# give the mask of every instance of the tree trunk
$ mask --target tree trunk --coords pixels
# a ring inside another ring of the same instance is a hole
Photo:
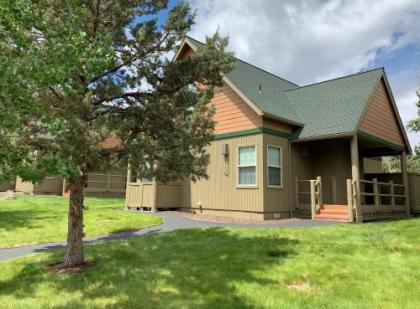
[[[84,181],[84,176],[77,176],[75,177],[71,177],[69,182],[70,188],[69,208],[68,217],[67,251],[64,261],[64,267],[72,267],[80,265],[84,263],[84,257],[82,240],[83,236],[83,221]]]

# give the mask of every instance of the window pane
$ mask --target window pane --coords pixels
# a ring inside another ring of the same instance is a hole
[[[248,147],[240,147],[239,150],[239,164],[240,166],[247,165],[256,165],[256,151],[254,146],[250,146]]]
[[[280,166],[280,149],[278,148],[272,147],[268,147],[268,165],[271,166]]]
[[[239,170],[239,184],[242,185],[255,185],[256,183],[256,167],[240,167]]]
[[[272,186],[281,186],[281,169],[276,167],[268,167],[268,177],[269,185]]]

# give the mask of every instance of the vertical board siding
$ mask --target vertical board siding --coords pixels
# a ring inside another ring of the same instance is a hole
[[[347,204],[347,196],[346,179],[351,179],[350,142],[345,139],[333,139],[313,142],[299,143],[291,144],[292,178],[293,186],[291,187],[292,195],[291,194],[293,208],[297,208],[296,195],[296,178],[303,180],[316,179],[317,176],[321,176],[323,192],[323,200],[325,204],[329,204],[333,202],[333,178],[335,179],[336,199],[336,204]],[[300,185],[300,190],[304,191],[308,191],[308,186],[304,183]],[[301,209],[304,212],[309,210],[308,204]],[[303,197],[300,202],[308,202]]]
[[[127,184],[126,205],[128,207],[142,207],[143,193],[143,185],[139,183],[129,183]]]
[[[199,202],[203,209],[226,211],[259,212],[263,212],[263,200],[264,184],[263,173],[264,169],[263,162],[263,137],[261,133],[255,135],[245,136],[215,141],[207,148],[210,155],[210,163],[207,169],[209,179],[193,182],[188,180],[183,182],[181,199],[183,208],[190,208],[199,209]],[[238,146],[255,145],[257,154],[257,186],[252,188],[241,188],[237,186],[238,170],[237,171],[238,159]],[[222,145],[227,143],[229,150],[229,160],[226,162],[222,154]]]
[[[420,212],[420,175],[418,174],[409,174],[409,185],[410,197],[411,209],[412,213],[419,214]]]
[[[368,133],[389,141],[399,145],[405,145],[404,139],[400,129],[397,117],[393,109],[392,104],[383,80],[381,80],[368,106],[365,114],[360,125],[360,130],[364,131]]]
[[[61,177],[47,177],[42,181],[38,184],[33,185],[33,193],[36,194],[53,194],[60,195],[62,194],[63,186],[63,178]]]
[[[181,184],[179,183],[175,183],[171,184],[158,184],[157,187],[157,199],[156,203],[157,203],[156,207],[159,208],[165,209],[170,208],[177,208],[181,207],[180,199],[181,195]]]
[[[15,188],[15,184],[11,182],[1,182],[0,185],[0,192],[10,190],[14,190]]]
[[[30,182],[25,182],[19,177],[17,177],[16,180],[16,184],[15,191],[18,192],[29,193],[33,193],[34,187],[34,185]]]
[[[215,109],[214,121],[216,122],[215,129],[216,134],[244,130],[263,126],[262,125],[262,118],[228,86],[223,86],[220,91],[216,93],[210,103]]]
[[[267,134],[264,134],[264,145],[263,149],[264,157],[264,172],[263,170],[265,184],[264,189],[264,211],[271,213],[280,213],[280,218],[289,217],[291,204],[290,203],[290,192],[291,188],[290,179],[289,146],[288,139]],[[274,188],[268,186],[268,171],[267,152],[267,148],[269,145],[280,147],[282,156],[282,188]]]
[[[137,183],[127,183],[126,206],[129,207],[147,207],[152,208],[154,203],[155,183],[143,183],[139,182]]]

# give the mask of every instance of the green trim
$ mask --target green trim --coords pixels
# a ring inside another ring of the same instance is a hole
[[[251,129],[250,129],[232,132],[227,133],[217,134],[215,137],[216,140],[218,140],[237,137],[256,134],[260,134],[265,133],[263,134],[268,134],[285,138],[289,138],[293,135],[288,133],[287,133],[267,128],[262,127]]]
[[[404,146],[396,144],[381,138],[363,131],[359,130],[358,133],[358,135],[369,139],[373,141],[378,142],[387,146],[393,149],[398,150],[404,150],[405,148]]]

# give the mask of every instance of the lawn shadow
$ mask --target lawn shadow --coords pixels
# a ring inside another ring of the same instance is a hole
[[[60,275],[49,272],[44,265],[62,258],[63,251],[53,251],[46,253],[48,260],[41,262],[27,262],[21,270],[6,281],[0,281],[0,295],[13,295],[16,299],[37,297],[39,285],[48,286],[53,297],[59,297],[60,292],[70,293],[74,292],[82,296],[75,299],[61,299],[60,307],[93,305],[99,296],[102,302],[107,299],[113,307],[163,307],[167,308],[192,307],[233,307],[250,308],[255,306],[238,291],[238,285],[257,285],[263,289],[265,285],[280,284],[266,276],[268,268],[280,265],[295,255],[294,247],[298,244],[297,240],[261,233],[245,233],[223,228],[205,229],[183,230],[173,232],[156,234],[87,246],[86,250],[88,257],[97,259],[97,266],[82,274]]]
[[[15,209],[11,210],[4,210],[0,211],[0,227],[8,231],[12,231],[18,228],[23,228],[21,227],[30,228],[38,228],[43,226],[42,222],[49,219],[57,219],[57,216],[48,215],[48,211],[26,209],[20,210]]]

